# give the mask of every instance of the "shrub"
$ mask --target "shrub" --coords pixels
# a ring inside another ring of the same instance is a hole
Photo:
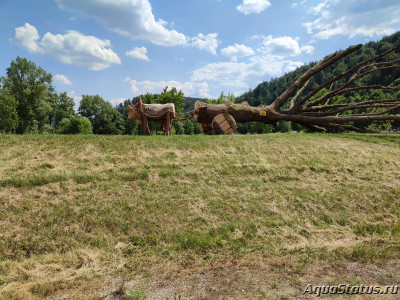
[[[73,116],[71,117],[62,119],[58,126],[57,131],[57,133],[66,134],[92,134],[92,127],[91,123],[87,118],[79,116]]]

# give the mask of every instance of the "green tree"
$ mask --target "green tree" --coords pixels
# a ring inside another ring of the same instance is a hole
[[[118,104],[115,108],[122,116],[122,117],[124,120],[125,129],[124,134],[131,135],[137,135],[138,133],[138,127],[136,122],[131,122],[127,121],[127,119],[129,111],[129,106],[131,103],[130,99],[126,100],[122,103]],[[134,102],[134,99],[131,101]]]
[[[156,101],[157,95],[153,94],[151,94],[147,92],[142,98],[143,102],[143,103],[148,104],[157,103]]]
[[[102,112],[102,107],[104,106],[105,102],[99,95],[83,95],[78,109],[79,114],[89,119],[93,125],[93,123],[95,118],[99,116]]]
[[[222,104],[228,101],[235,103],[236,102],[236,98],[233,93],[229,92],[226,96],[223,91],[222,91],[220,95],[217,99],[212,99],[206,98],[205,101],[206,103],[211,104]]]
[[[7,76],[1,79],[3,86],[11,96],[15,98],[18,104],[17,109],[19,123],[18,121],[17,133],[30,132],[40,130],[45,125],[50,125],[50,115],[54,107],[54,103],[57,96],[52,85],[52,75],[43,70],[41,67],[37,67],[34,63],[24,58],[18,57],[12,61],[10,66],[7,70]]]
[[[63,92],[58,95],[54,104],[53,105],[53,110],[51,115],[52,119],[52,124],[56,127],[62,119],[69,118],[73,116],[74,114],[74,104],[75,106],[74,100],[70,97],[68,96],[66,92]]]
[[[93,129],[93,133],[98,134],[123,134],[125,131],[125,121],[120,113],[115,109],[114,109],[110,103],[106,101],[98,95],[83,95],[80,104],[78,111],[79,111],[79,114],[89,119],[92,125]]]
[[[177,91],[176,87],[172,87],[168,92],[168,86],[166,86],[163,91],[156,99],[157,103],[165,104],[166,103],[174,103],[176,112],[178,112],[178,113],[182,112],[185,104],[184,94],[181,90]]]
[[[0,132],[14,132],[18,125],[18,121],[17,104],[18,104],[15,98],[9,94],[6,90],[0,88]]]

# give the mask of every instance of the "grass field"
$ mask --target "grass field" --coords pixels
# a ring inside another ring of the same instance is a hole
[[[269,134],[263,135],[142,137],[134,136],[74,136],[32,135],[18,136],[0,135],[0,299],[165,299],[241,299],[291,299],[299,297],[307,284],[400,284],[400,136],[390,135]]]

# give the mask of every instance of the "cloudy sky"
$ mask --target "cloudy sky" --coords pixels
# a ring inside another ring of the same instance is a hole
[[[52,74],[57,91],[67,91],[78,103],[81,94],[98,94],[114,104],[147,92],[160,93],[165,86],[174,86],[183,91],[186,96],[201,97],[218,97],[221,91],[238,95],[256,86],[261,82],[284,74],[306,63],[319,60],[330,53],[354,44],[375,41],[400,29],[400,0],[194,0],[0,0],[0,34],[1,40],[0,75],[5,75],[6,69],[17,56],[26,57]]]

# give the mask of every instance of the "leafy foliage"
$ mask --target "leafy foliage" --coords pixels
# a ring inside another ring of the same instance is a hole
[[[74,115],[76,116],[72,116],[69,118],[65,118],[60,121],[58,126],[57,133],[66,134],[91,134],[92,132],[92,124],[87,118]]]
[[[110,103],[106,101],[98,95],[83,95],[80,103],[79,110],[79,114],[89,119],[92,125],[93,129],[93,133],[98,134],[123,134],[125,131],[125,122],[122,117],[122,116],[118,111],[114,109]]]
[[[18,121],[17,133],[31,132],[40,131],[44,125],[51,123],[49,118],[55,103],[57,96],[52,85],[52,75],[48,73],[40,67],[37,67],[36,64],[24,58],[18,57],[12,61],[10,66],[7,70],[7,76],[1,79],[3,87],[11,96],[15,98],[18,104],[17,109],[19,123]]]
[[[74,100],[70,97],[68,96],[66,92],[63,92],[58,95],[54,104],[53,110],[51,114],[53,126],[56,127],[62,119],[67,118],[71,118],[74,114],[74,104],[75,106]]]
[[[14,132],[18,125],[18,121],[17,104],[18,104],[15,98],[9,94],[6,90],[0,88],[0,117],[1,115],[0,122],[0,132]]]

